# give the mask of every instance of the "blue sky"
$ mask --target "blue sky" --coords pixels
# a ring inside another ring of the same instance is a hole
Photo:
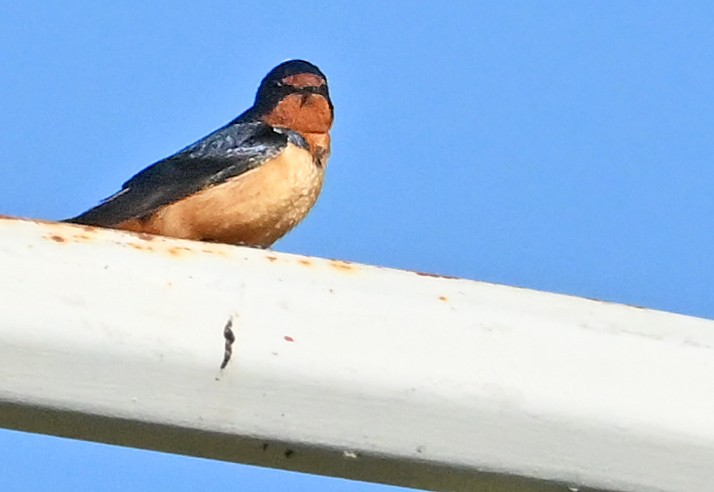
[[[714,319],[714,67],[714,5],[710,2],[548,1],[422,3],[392,2],[87,2],[0,2],[0,214],[57,219],[77,214],[113,192],[132,174],[221,126],[251,105],[259,80],[277,63],[296,56],[317,63],[328,77],[337,113],[326,187],[314,211],[300,227],[274,247],[278,250],[437,273],[609,300]],[[0,431],[0,490],[196,490],[233,488],[266,491],[396,490],[387,487],[31,435]]]

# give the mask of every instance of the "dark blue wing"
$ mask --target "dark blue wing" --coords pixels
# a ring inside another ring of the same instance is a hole
[[[175,154],[152,165],[138,173],[125,183],[120,191],[87,212],[65,221],[75,223],[111,227],[130,219],[146,217],[160,208],[246,172],[279,155],[290,142],[306,148],[305,140],[298,134],[289,130],[277,129],[263,123],[254,121],[242,122],[235,120],[227,125]]]

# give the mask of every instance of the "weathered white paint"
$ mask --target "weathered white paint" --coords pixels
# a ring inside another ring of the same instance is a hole
[[[466,490],[567,490],[565,484],[624,490],[688,491],[709,490],[714,482],[714,321],[535,291],[251,249],[149,237],[77,226],[2,218],[0,222],[0,426],[297,470],[428,488]],[[219,370],[224,354],[224,327],[231,318],[235,339],[226,369]]]

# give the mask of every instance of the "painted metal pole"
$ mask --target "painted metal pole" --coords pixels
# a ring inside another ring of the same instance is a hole
[[[714,482],[714,321],[516,288],[230,246],[198,243],[55,223],[0,218],[0,425],[4,427],[232,461],[437,490],[567,490],[566,486],[631,491],[709,490]]]

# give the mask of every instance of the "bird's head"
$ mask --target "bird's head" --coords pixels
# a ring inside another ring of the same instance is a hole
[[[291,60],[280,64],[270,71],[262,81],[258,90],[254,106],[254,110],[260,115],[260,119],[273,126],[285,127],[303,133],[324,133],[328,132],[332,124],[334,112],[328,89],[326,76],[314,65],[304,60]]]

